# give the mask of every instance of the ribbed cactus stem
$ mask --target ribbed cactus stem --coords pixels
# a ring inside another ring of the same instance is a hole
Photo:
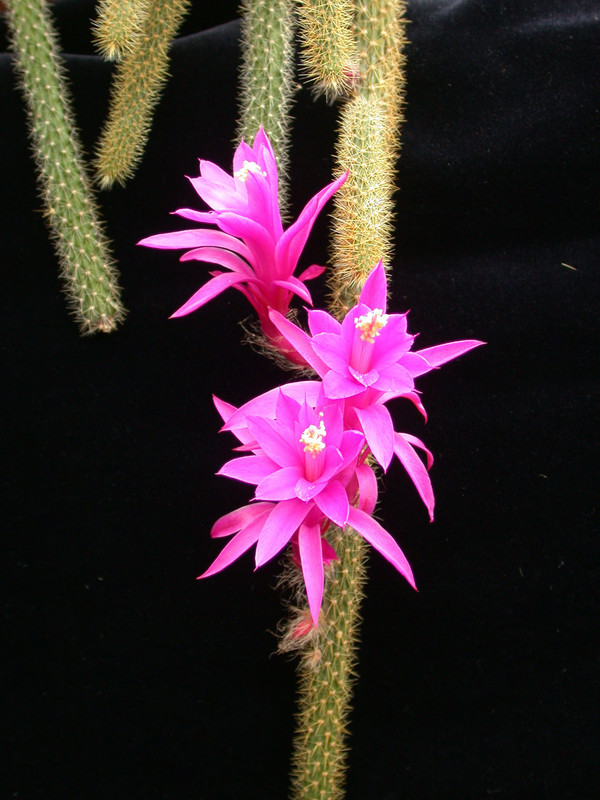
[[[16,57],[16,65],[28,110],[31,140],[38,169],[38,177],[45,213],[60,262],[66,294],[82,333],[109,332],[124,318],[125,312],[121,303],[116,269],[84,168],[80,143],[74,125],[69,94],[65,84],[64,70],[60,62],[58,42],[50,14],[43,0],[10,0],[7,16],[9,31]]]
[[[342,800],[344,792],[348,743],[347,737],[360,627],[360,608],[366,576],[367,546],[363,538],[347,527],[345,531],[335,528],[328,537],[339,555],[339,560],[331,563],[327,570],[324,599],[317,630],[308,638],[308,644],[303,648],[299,668],[299,708],[292,760],[292,800]]]
[[[126,54],[135,50],[143,35],[145,22],[151,0],[100,0],[97,10],[97,15],[93,24],[94,40],[98,52],[108,60],[113,61],[119,60]]]
[[[251,142],[262,124],[270,138],[277,158],[280,179],[279,187],[280,205],[285,216],[289,200],[288,182],[291,112],[294,90],[293,42],[295,25],[292,0],[241,0],[241,32],[242,59],[239,94],[240,102],[240,114],[237,136]]]
[[[353,26],[353,16],[354,8],[350,0],[298,0],[298,16],[302,42],[302,69],[306,76],[313,84],[317,95],[324,94],[328,102],[345,95],[356,85],[359,79],[359,61]]]
[[[97,178],[102,188],[108,188],[115,183],[124,184],[134,173],[142,157],[152,122],[152,117],[168,75],[169,47],[190,5],[190,0],[150,0],[149,8],[145,17],[143,34],[132,52],[125,55],[117,68],[112,92],[108,118],[98,144],[96,158]]]

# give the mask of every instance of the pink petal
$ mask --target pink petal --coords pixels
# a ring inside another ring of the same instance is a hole
[[[257,502],[239,508],[226,514],[218,519],[214,524],[210,532],[211,537],[216,538],[226,536],[239,531],[244,528],[260,516],[273,509],[272,503]]]
[[[324,332],[316,335],[313,339],[313,348],[315,352],[329,368],[334,370],[341,375],[347,375],[350,354],[344,344],[341,336],[337,334]]]
[[[258,485],[256,490],[255,497],[260,500],[278,501],[290,499],[296,497],[295,487],[299,479],[303,477],[303,470],[298,466],[293,466],[280,469],[264,478]]]
[[[433,520],[434,505],[435,501],[431,481],[425,467],[411,445],[401,433],[394,433],[394,451],[409,475],[428,510],[430,520]]]
[[[247,276],[237,273],[223,273],[211,279],[205,284],[182,306],[171,315],[171,318],[177,318],[188,314],[196,310],[230,287],[248,280]]]
[[[208,212],[203,212],[187,208],[182,208],[170,213],[204,224],[216,224],[217,220],[215,212],[212,211]]]
[[[240,272],[246,275],[249,281],[256,281],[255,273],[246,261],[236,254],[228,250],[212,247],[200,247],[188,251],[181,256],[179,260],[183,262],[195,260],[219,265],[236,272]]]
[[[338,481],[332,480],[327,485],[315,498],[315,502],[318,507],[323,513],[327,517],[340,527],[344,527],[348,519],[349,507],[348,497],[346,491]]]
[[[387,471],[394,452],[394,433],[393,424],[390,413],[384,405],[378,404],[373,404],[364,408],[355,408],[354,410],[359,420],[367,442],[377,462]]]
[[[266,456],[260,455],[247,456],[239,457],[226,462],[220,470],[215,474],[252,484],[257,484],[261,481],[268,475],[277,470],[279,466]]]
[[[348,377],[341,375],[333,370],[329,370],[323,378],[323,390],[326,397],[333,400],[351,397],[361,393],[365,391],[365,387],[356,381]]]
[[[233,431],[240,427],[247,427],[247,417],[259,417],[275,419],[277,404],[280,392],[301,403],[305,401],[311,406],[315,406],[318,400],[322,384],[318,381],[300,381],[287,384],[282,387],[277,387],[262,394],[242,405],[228,421],[223,429]]]
[[[256,567],[260,566],[278,554],[288,542],[313,507],[311,503],[305,503],[295,497],[294,499],[281,501],[275,505],[266,522],[260,536],[256,551]]]
[[[316,265],[316,264],[310,266],[303,271],[297,278],[301,281],[305,281],[315,279],[324,273],[327,267]]]
[[[215,560],[203,574],[199,576],[199,579],[208,577],[224,569],[243,554],[254,544],[258,541],[269,512],[263,514],[241,531],[231,540],[227,543]]]
[[[478,346],[485,344],[485,342],[474,340],[463,340],[450,342],[417,351],[416,355],[419,355],[429,363],[431,368],[437,367],[461,355]]]
[[[396,395],[402,395],[412,391],[414,388],[414,381],[410,372],[402,364],[394,364],[383,367],[377,366],[379,377],[372,385],[376,390],[383,392],[390,392]]]
[[[162,249],[181,249],[192,248],[204,245],[207,233],[220,234],[216,231],[206,231],[202,229],[192,229],[159,234],[144,238],[138,242],[138,245]]]
[[[287,289],[298,295],[300,297],[306,302],[312,305],[312,298],[309,291],[303,283],[292,275],[291,275],[285,279],[277,280],[273,281],[274,285]]]
[[[382,261],[379,261],[369,275],[364,285],[360,295],[360,302],[366,305],[371,309],[379,308],[385,313],[387,298],[387,282],[385,270]]]
[[[295,441],[290,440],[289,432],[272,420],[250,416],[247,421],[249,431],[255,438],[266,455],[280,467],[298,466],[299,458]]]
[[[313,337],[321,333],[331,333],[340,336],[342,329],[341,324],[327,312],[319,309],[314,310],[308,310],[308,317],[309,329]]]
[[[360,509],[350,507],[348,523],[376,549],[408,580],[412,587],[416,589],[413,573],[407,560],[399,546],[393,538],[377,521]]]
[[[405,440],[414,446],[418,447],[424,451],[426,455],[427,461],[427,469],[429,470],[433,467],[434,459],[433,455],[431,452],[424,444],[421,440],[416,437],[412,435],[407,433],[403,433],[402,435]]]
[[[322,376],[326,373],[328,368],[324,363],[314,352],[310,337],[300,328],[285,318],[282,314],[272,309],[269,313],[269,318],[283,337],[304,359],[317,373]]]
[[[254,253],[255,261],[253,265],[258,275],[265,279],[269,277],[272,279],[281,276],[273,275],[275,242],[266,228],[257,221],[232,212],[225,212],[219,215],[218,224],[222,231],[242,240]],[[260,211],[256,215],[260,220]]]
[[[365,464],[359,464],[356,469],[356,475],[359,487],[359,502],[358,507],[369,515],[373,513],[377,502],[378,494],[378,489],[377,478],[372,468]]]
[[[300,528],[298,538],[299,551],[309,607],[314,624],[317,625],[322,601],[324,584],[323,555],[321,541],[321,532],[319,524],[310,525],[302,524]]]
[[[276,255],[277,263],[287,266],[289,273],[293,272],[304,247],[309,234],[316,219],[325,204],[346,180],[348,173],[346,172],[315,195],[307,204],[297,219],[285,232],[277,244]]]
[[[348,366],[348,370],[355,379],[366,388],[373,386],[379,381],[380,376],[377,369],[372,369],[366,373],[361,373],[356,370],[352,366]]]

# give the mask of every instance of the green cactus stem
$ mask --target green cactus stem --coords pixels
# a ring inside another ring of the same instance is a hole
[[[302,616],[292,617],[292,627],[288,627],[288,635],[281,649],[292,649],[289,645],[294,639],[301,654],[298,670],[299,676],[299,697],[296,733],[292,757],[292,800],[342,800],[344,793],[347,753],[347,734],[360,628],[360,608],[364,593],[363,589],[366,579],[367,546],[363,538],[347,527],[344,532],[335,527],[327,537],[338,553],[339,560],[331,563],[327,569],[324,598],[318,627],[302,636]]]
[[[117,273],[84,167],[80,142],[75,130],[70,98],[65,82],[64,70],[59,58],[58,41],[46,3],[42,0],[12,0],[8,5],[7,19],[17,71],[28,111],[31,140],[38,171],[38,181],[46,217],[60,262],[65,290],[70,305],[82,333],[110,332],[124,319],[125,311],[121,304]]]
[[[277,160],[280,177],[279,189],[280,205],[284,217],[289,203],[288,194],[289,150],[291,118],[290,114],[294,90],[293,41],[295,26],[292,0],[242,0],[241,7],[242,32],[241,36],[242,60],[240,79],[240,115],[237,133],[238,138],[252,142],[261,124],[271,140]]]
[[[125,55],[117,68],[112,92],[108,118],[98,143],[96,157],[97,180],[102,188],[109,188],[115,183],[124,184],[134,173],[142,158],[152,121],[153,111],[158,102],[168,74],[169,47],[190,5],[190,0],[151,0],[144,22],[144,31],[135,49]]]
[[[349,0],[298,0],[298,16],[302,42],[302,58],[303,70],[308,80],[313,83],[316,95],[324,94],[328,102],[347,95],[355,86],[359,78],[359,61],[353,26],[353,6]]]
[[[100,0],[98,5],[97,16],[93,23],[94,41],[98,52],[109,61],[119,61],[125,54],[133,52],[139,44],[144,32],[144,26],[149,8],[150,0]]]

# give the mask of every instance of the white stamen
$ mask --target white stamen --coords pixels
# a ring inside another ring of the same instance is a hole
[[[249,173],[260,174],[265,177],[267,176],[266,171],[263,171],[260,166],[256,162],[252,162],[244,160],[242,167],[234,173],[234,177],[245,183],[247,180]]]
[[[319,425],[311,425],[305,429],[299,441],[305,445],[304,452],[310,452],[314,458],[316,454],[322,451],[326,446],[323,439],[326,435],[326,430],[322,419],[320,420]]]
[[[354,323],[356,328],[361,331],[361,340],[365,341],[370,344],[374,343],[375,337],[379,336],[380,332],[386,325],[388,321],[389,315],[384,313],[381,309],[375,308],[364,315],[354,318]]]

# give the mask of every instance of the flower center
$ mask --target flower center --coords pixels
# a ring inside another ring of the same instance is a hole
[[[302,434],[299,441],[304,445],[304,458],[305,478],[312,483],[316,481],[322,473],[324,465],[324,456],[323,452],[326,446],[324,440],[326,434],[326,430],[322,418],[317,425],[311,425],[306,428]]]
[[[244,160],[242,167],[234,173],[234,177],[245,183],[247,180],[249,173],[260,174],[266,178],[267,173],[261,169],[260,165],[255,162]]]
[[[379,336],[380,332],[386,325],[388,321],[389,315],[384,313],[381,309],[375,308],[364,315],[354,318],[355,327],[360,331],[360,339],[370,344],[374,344],[375,337]]]
[[[321,419],[318,426],[314,425],[311,425],[305,429],[299,441],[304,445],[304,453],[310,453],[314,459],[316,454],[324,450],[326,445],[323,440],[326,434],[326,431],[323,420]]]

